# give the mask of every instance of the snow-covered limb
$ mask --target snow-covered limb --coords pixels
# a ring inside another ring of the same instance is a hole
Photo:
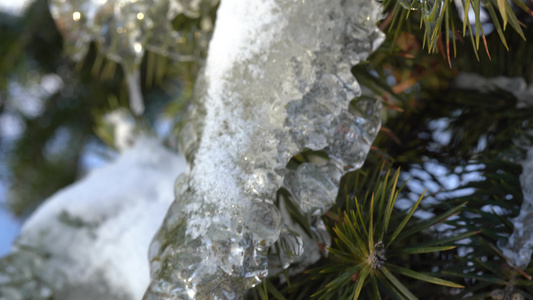
[[[342,1],[338,0],[224,0],[219,7],[214,35],[210,47],[205,72],[198,83],[196,114],[182,137],[183,152],[187,154],[192,167],[190,175],[180,178],[176,199],[150,249],[152,282],[145,299],[209,299],[240,298],[246,289],[256,284],[267,275],[267,250],[284,231],[284,241],[298,238],[290,235],[290,222],[285,223],[279,210],[274,204],[276,192],[282,185],[289,190],[300,208],[309,218],[318,235],[325,235],[319,216],[329,209],[335,199],[340,178],[345,171],[360,168],[380,127],[380,101],[363,99],[355,101],[353,109],[349,109],[350,101],[360,95],[360,89],[349,69],[363,60],[383,41],[383,34],[374,26],[381,16],[378,2],[371,0]],[[330,157],[322,164],[304,163],[294,171],[286,168],[290,158],[306,149],[323,151]]]
[[[84,300],[105,299],[134,300],[141,299],[149,283],[148,246],[174,197],[172,192],[175,178],[187,168],[184,158],[166,149],[154,138],[143,137],[137,139],[130,149],[125,150],[116,161],[92,172],[78,182],[59,191],[45,202],[26,222],[11,254],[0,260],[0,300],[47,299]]]

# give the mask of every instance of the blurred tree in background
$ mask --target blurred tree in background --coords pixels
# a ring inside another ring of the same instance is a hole
[[[47,2],[39,0],[31,3],[21,17],[2,13],[0,37],[1,94],[0,111],[3,117],[2,158],[7,167],[2,175],[9,182],[8,205],[17,216],[27,216],[45,199],[60,188],[72,183],[99,162],[106,161],[112,156],[102,141],[95,134],[100,120],[105,113],[122,106],[127,108],[128,96],[123,73],[116,63],[105,58],[92,45],[83,60],[77,63],[64,55],[62,48],[62,38],[50,14]],[[139,122],[164,134],[170,134],[167,123],[180,122],[180,113],[191,91],[199,64],[195,61],[172,64],[168,58],[149,51],[142,62],[143,93],[148,100],[147,111]],[[175,26],[193,32],[199,23],[198,19],[188,18],[182,15],[174,20]],[[194,44],[192,35],[187,49],[191,53],[201,51]],[[112,136],[106,142],[113,146]],[[205,57],[205,52],[196,54]]]

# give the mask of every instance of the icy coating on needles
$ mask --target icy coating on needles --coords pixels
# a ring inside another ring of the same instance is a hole
[[[294,201],[308,217],[318,235],[322,234],[327,243],[328,238],[320,217],[335,201],[340,178],[347,171],[360,168],[380,127],[380,100],[365,98],[349,103],[362,92],[350,70],[352,66],[364,60],[383,41],[384,35],[374,26],[381,17],[379,3],[369,0],[297,0],[223,0],[218,10],[214,35],[211,42],[205,70],[197,82],[196,105],[191,111],[190,120],[181,137],[182,150],[187,156],[191,168],[188,174],[177,179],[175,191],[176,198],[151,246],[150,253],[152,282],[144,299],[242,299],[245,290],[259,283],[268,273],[267,249],[284,233],[283,239],[299,241],[300,237],[289,234],[290,224],[275,205],[276,191],[283,186],[293,195]],[[303,163],[293,171],[286,167],[291,157],[307,149],[324,151],[329,158],[320,164]]]

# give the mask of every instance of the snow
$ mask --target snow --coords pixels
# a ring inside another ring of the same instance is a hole
[[[223,96],[222,91],[217,89],[224,81],[224,76],[236,63],[246,61],[266,47],[271,43],[281,27],[286,26],[283,19],[276,15],[276,6],[275,1],[267,0],[261,2],[251,1],[246,5],[242,5],[239,0],[231,0],[223,2],[219,9],[217,22],[216,26],[225,29],[217,31],[211,42],[211,49],[216,49],[216,51],[211,50],[209,53],[206,72],[208,77],[211,78],[210,93],[214,97]],[[268,26],[272,24],[277,24],[277,26]],[[263,16],[258,19],[257,16]]]
[[[35,249],[40,253],[46,253],[43,263],[39,270],[34,270],[33,274],[46,274],[45,278],[39,278],[51,284],[54,295],[58,299],[140,299],[149,283],[148,248],[150,242],[173,199],[174,179],[187,168],[183,157],[165,149],[156,138],[141,137],[114,162],[91,172],[83,179],[59,191],[47,200],[24,224],[20,238],[16,241],[13,253],[23,253],[22,249]]]
[[[455,85],[460,88],[468,89],[472,89],[474,88],[480,91],[487,92],[501,89],[513,94],[517,98],[518,102],[517,107],[520,108],[532,105],[533,103],[533,84],[527,84],[524,78],[520,77],[513,77],[499,76],[491,78],[485,78],[477,74],[465,73],[460,73],[455,80]]]
[[[113,137],[114,145],[119,151],[123,151],[129,148],[136,134],[135,121],[131,115],[127,111],[123,109],[118,109],[108,113],[104,117],[104,122],[108,125],[113,129]]]
[[[4,12],[18,16],[20,16],[24,10],[28,5],[31,1],[29,0],[19,0],[15,1],[11,0],[0,0],[0,11]]]

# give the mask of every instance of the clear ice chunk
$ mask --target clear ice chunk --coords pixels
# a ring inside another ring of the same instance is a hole
[[[343,1],[339,0],[290,1],[274,0],[224,0],[218,9],[215,30],[210,46],[205,70],[198,80],[188,122],[180,136],[180,145],[191,167],[187,176],[179,179],[176,198],[150,248],[152,282],[144,299],[241,299],[247,289],[259,283],[269,272],[268,252],[281,235],[282,268],[294,262],[308,265],[320,257],[318,241],[327,247],[331,240],[320,217],[335,201],[340,177],[346,172],[361,166],[380,127],[380,102],[376,99],[350,102],[362,92],[349,69],[365,59],[385,38],[375,25],[382,16],[379,2],[371,0]],[[282,186],[291,192],[300,209],[307,215],[314,239],[306,238],[304,232],[287,217],[286,209],[276,206],[276,193]],[[324,151],[329,157],[324,164],[304,163],[294,171],[286,168],[290,159],[305,150]]]
[[[284,185],[288,188],[300,208],[304,214],[309,215],[317,214],[320,215],[324,214],[334,203],[337,195],[340,179],[343,174],[342,166],[338,166],[331,160],[328,164],[321,166],[311,163],[303,163],[294,171],[290,170],[286,172]]]

